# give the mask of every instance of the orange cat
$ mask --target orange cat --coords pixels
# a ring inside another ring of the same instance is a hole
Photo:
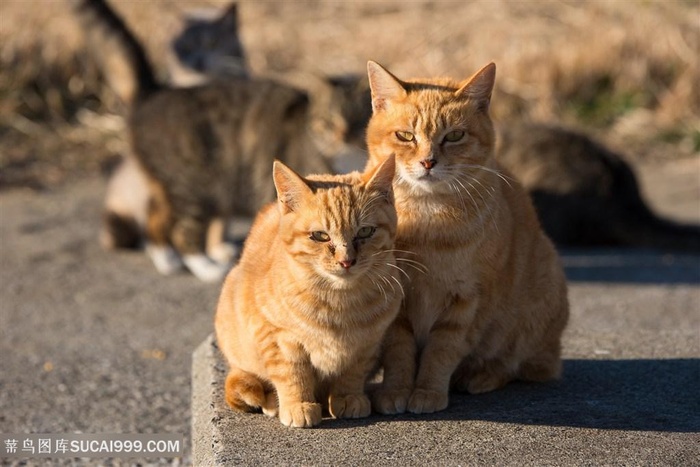
[[[267,206],[259,214],[249,234],[240,262],[227,277],[219,300],[215,325],[219,346],[230,365],[225,390],[227,403],[236,410],[249,411],[260,408],[268,415],[278,415],[284,425],[302,427],[316,426],[321,420],[321,401],[326,402],[331,415],[337,418],[355,418],[368,416],[372,406],[364,391],[365,381],[378,362],[380,344],[387,328],[398,312],[402,293],[393,247],[397,219],[393,202],[392,183],[395,165],[392,157],[363,175],[356,172],[340,176],[314,176],[304,179],[278,161],[274,166],[274,179],[279,202]]]
[[[565,277],[554,247],[541,229],[530,200],[518,182],[508,175],[494,160],[494,131],[488,111],[495,75],[495,64],[489,64],[463,83],[447,79],[401,81],[373,61],[368,66],[374,113],[367,130],[370,169],[388,158],[396,156],[396,178],[394,184],[398,222],[396,254],[423,264],[428,271],[408,267],[404,287],[406,297],[398,318],[388,332],[383,354],[384,382],[373,398],[374,409],[383,413],[429,413],[447,408],[449,387],[474,393],[492,391],[515,379],[543,381],[560,376],[560,338],[569,316]]]

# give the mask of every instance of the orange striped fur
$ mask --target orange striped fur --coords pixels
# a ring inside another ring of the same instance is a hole
[[[228,274],[219,300],[215,325],[219,347],[230,365],[225,391],[227,401],[232,408],[243,411],[260,409],[289,426],[310,427],[320,423],[324,405],[333,417],[357,418],[369,415],[371,407],[364,390],[366,379],[378,365],[379,347],[386,330],[398,312],[402,293],[393,247],[397,220],[393,200],[394,159],[390,158],[365,174],[312,176],[304,179],[278,161],[274,165],[274,179],[279,202],[267,206],[259,214],[249,234],[240,263]]]
[[[374,113],[367,130],[370,169],[390,157],[396,157],[395,195],[398,219],[396,246],[398,259],[410,259],[416,267],[406,268],[404,305],[388,333],[383,354],[384,382],[373,398],[374,409],[383,413],[429,413],[447,408],[449,388],[478,393],[494,390],[514,379],[544,381],[560,376],[560,338],[568,318],[567,284],[555,248],[542,231],[529,197],[520,185],[494,159],[494,130],[488,111],[495,75],[495,65],[490,63],[465,82],[442,79],[401,81],[373,61],[368,66]]]

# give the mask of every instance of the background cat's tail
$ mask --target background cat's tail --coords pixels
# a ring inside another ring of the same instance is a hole
[[[123,21],[110,7],[104,0],[73,0],[74,10],[85,31],[89,46],[95,49],[93,54],[100,63],[110,86],[123,102],[131,105],[134,101],[144,99],[159,89],[160,85],[157,80],[152,66],[143,47]]]
[[[614,228],[617,237],[622,244],[635,247],[659,249],[665,251],[675,251],[696,254],[700,254],[700,226],[675,222],[658,216],[645,205],[641,205],[636,210],[623,213],[620,217],[618,223]]]

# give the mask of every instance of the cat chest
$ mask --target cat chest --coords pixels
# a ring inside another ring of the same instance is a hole
[[[403,279],[406,293],[403,310],[410,322],[414,335],[419,346],[426,342],[431,330],[442,321],[453,320],[454,304],[458,301],[468,301],[477,299],[478,279],[469,255],[464,252],[453,252],[449,253],[434,251],[416,255],[426,267],[426,273],[414,269],[407,272]]]
[[[304,339],[302,342],[309,356],[312,365],[322,376],[331,376],[336,375],[343,371],[355,359],[357,352],[357,345],[355,341],[346,337],[339,336],[332,333],[324,333],[323,336],[318,336],[312,339]]]

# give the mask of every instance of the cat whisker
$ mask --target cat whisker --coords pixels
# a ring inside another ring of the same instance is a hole
[[[406,266],[411,267],[420,272],[424,274],[428,274],[428,268],[420,262],[404,258],[395,258],[397,262],[399,261],[407,264],[406,265]]]
[[[468,193],[477,212],[478,210],[478,206],[475,201],[471,196],[468,191],[464,186],[459,179],[455,177],[454,181],[463,189],[461,190],[455,185],[451,182],[450,185],[453,189],[458,195],[464,210],[466,213],[467,209],[466,204],[462,195],[461,191]]]
[[[397,278],[393,276],[389,276],[390,278],[394,280],[399,287],[401,291],[402,297],[405,297],[405,292],[400,282]]]
[[[400,249],[385,249],[387,250],[382,250],[373,254],[373,256],[379,255],[380,254],[389,252],[394,253],[401,253],[406,254],[417,255],[418,254],[412,251]]]
[[[384,298],[384,302],[388,302],[388,296],[385,290],[380,283],[375,280],[374,279],[375,276],[385,282],[388,282],[380,275],[370,270],[369,274],[368,275],[370,280],[377,288],[380,292]]]
[[[453,182],[449,182],[449,185],[452,190],[456,193],[459,198],[463,211],[466,212],[467,210],[466,203],[463,196],[458,188]]]
[[[498,227],[493,211],[494,204],[489,204],[484,197],[480,190],[476,188],[472,182],[473,181],[477,182],[482,188],[487,189],[478,179],[474,178],[466,179],[462,180],[468,184],[469,184],[470,188],[478,194],[482,201],[486,211],[490,216],[493,224],[497,232],[500,233]],[[485,232],[485,228],[482,222],[482,232]],[[493,198],[495,192],[491,192],[491,197]],[[458,178],[458,183],[462,184]]]
[[[410,276],[400,267],[394,264],[388,263],[384,263],[387,265],[391,267],[396,269],[402,274],[410,281]],[[392,275],[391,277],[393,277]]]
[[[454,180],[462,187],[464,192],[469,196],[475,208],[475,212],[479,213],[479,208],[478,204],[473,196],[470,191],[470,190],[465,187],[462,182],[459,178],[455,178]]]
[[[507,176],[500,171],[495,169],[490,168],[482,165],[472,164],[458,164],[452,167],[455,168],[468,168],[486,171],[487,172],[496,175],[500,178],[510,187],[512,187],[510,181],[517,181],[513,177]]]
[[[392,293],[396,293],[396,290],[393,283],[386,278],[385,276],[381,275],[380,274],[380,279],[389,286],[391,287],[392,291]]]

